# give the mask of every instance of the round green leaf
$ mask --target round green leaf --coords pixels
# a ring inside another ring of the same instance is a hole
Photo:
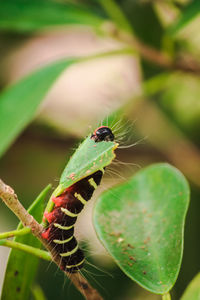
[[[137,173],[129,182],[114,188],[103,194],[97,203],[94,214],[94,222],[95,228],[100,239],[121,269],[133,280],[149,291],[159,294],[163,294],[169,291],[175,283],[180,267],[183,249],[183,239],[184,223],[189,201],[189,189],[187,181],[179,171],[173,167],[167,164],[155,164]]]
[[[181,300],[200,300],[200,273],[198,273],[193,279],[188,286],[185,291],[182,297],[181,296]]]

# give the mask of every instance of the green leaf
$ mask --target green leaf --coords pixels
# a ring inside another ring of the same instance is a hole
[[[74,63],[84,62],[91,59],[95,59],[110,56],[124,54],[129,54],[133,51],[129,48],[123,48],[121,49],[113,50],[106,52],[101,53],[82,58],[74,58],[64,59],[60,61],[55,62],[40,69],[27,76],[9,88],[4,92],[0,96],[0,156],[4,153],[20,133],[28,124],[32,120],[34,116],[38,106],[43,99],[45,95],[51,87],[58,77],[65,69],[69,67]]]
[[[186,26],[198,16],[200,15],[200,1],[192,1],[184,10],[177,22],[170,27],[169,29],[169,33],[171,34],[175,34],[180,30],[184,28]]]
[[[14,140],[19,134],[33,118],[38,106],[43,99],[45,95],[55,81],[62,72],[63,71],[74,63],[78,61],[78,59],[64,59],[66,60],[59,61],[44,67],[27,76],[9,88],[4,92],[0,96],[0,142],[0,156],[5,152]]]
[[[88,136],[85,141],[81,144],[72,157],[61,175],[59,187],[62,191],[76,182],[83,178],[88,176],[110,164],[115,157],[114,151],[118,145],[114,142],[107,142],[103,141],[98,143],[96,143]]]
[[[4,280],[4,284],[2,294],[2,300],[8,300],[12,299],[19,300],[28,300],[30,293],[30,288],[36,274],[39,260],[38,258],[27,253],[12,249],[10,253],[5,276]],[[40,194],[30,207],[28,211],[39,222],[41,222],[43,214],[44,201],[52,186],[48,185]],[[22,243],[33,246],[39,248],[41,244],[32,234],[28,234],[23,236],[19,236],[14,239],[17,242]],[[23,226],[20,222],[17,229],[21,229]]]
[[[189,201],[189,189],[187,181],[179,171],[173,167],[167,164],[155,164],[139,172],[128,182],[112,189],[102,195],[95,208],[94,219],[94,224],[98,235],[103,244],[126,275],[146,289],[157,294],[163,294],[169,291],[175,283],[181,264],[183,248],[183,239],[184,223]]]
[[[3,30],[20,31],[24,32],[45,29],[52,29],[53,26],[74,25],[88,25],[98,27],[102,24],[102,19],[96,14],[90,10],[86,8],[76,4],[68,3],[61,3],[52,1],[38,0],[33,0],[29,1],[23,0],[4,0],[0,2],[0,29]]]
[[[114,21],[117,26],[121,29],[123,29],[128,32],[133,34],[133,30],[128,20],[124,14],[120,7],[116,2],[115,0],[98,0],[102,7],[108,15],[110,18],[110,19]]]
[[[181,296],[181,300],[200,300],[200,273],[198,273],[190,283],[186,289],[182,297]]]
[[[90,175],[110,164],[115,157],[114,150],[117,148],[118,144],[114,142],[107,142],[101,141],[103,142],[96,143],[88,136],[82,144],[78,148],[69,161],[64,170],[61,176],[59,185],[58,186],[53,193],[54,196],[58,196],[68,187],[77,182],[81,179]],[[52,211],[54,204],[50,197],[50,199],[45,210],[48,212]]]
[[[35,300],[46,300],[46,298],[42,289],[39,285],[36,285],[32,287],[32,293],[33,295]]]

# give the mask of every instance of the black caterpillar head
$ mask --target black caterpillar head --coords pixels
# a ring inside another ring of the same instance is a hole
[[[109,127],[105,126],[100,126],[102,127],[97,128],[91,136],[91,140],[92,138],[95,142],[108,141],[113,141],[114,139],[114,134],[113,134],[111,129]]]

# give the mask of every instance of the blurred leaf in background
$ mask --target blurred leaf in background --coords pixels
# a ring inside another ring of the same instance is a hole
[[[88,25],[93,26],[98,28],[102,24],[103,19],[94,12],[90,10],[83,6],[78,5],[71,3],[60,3],[56,1],[49,1],[41,0],[43,1],[33,0],[29,1],[21,0],[16,0],[6,1],[4,0],[0,2],[0,29],[7,31],[16,31],[23,32],[39,30],[54,26],[73,25]]]
[[[197,274],[194,278],[190,283],[186,290],[181,298],[181,300],[199,300],[200,298],[200,274]]]

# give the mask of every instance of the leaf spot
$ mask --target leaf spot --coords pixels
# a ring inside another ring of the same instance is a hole
[[[116,232],[112,232],[108,234],[111,236],[112,236],[118,237],[123,233],[119,232],[114,233]]]
[[[123,242],[125,240],[123,238],[119,237],[117,241],[119,243]]]
[[[127,244],[128,247],[134,249],[135,247],[133,245],[129,244]]]
[[[150,241],[150,237],[149,236],[144,240],[144,244],[146,244]]]
[[[135,262],[136,262],[136,260],[133,256],[129,256],[129,259]]]
[[[69,176],[70,179],[74,180],[75,178],[76,173],[75,175],[75,173],[71,173]]]

